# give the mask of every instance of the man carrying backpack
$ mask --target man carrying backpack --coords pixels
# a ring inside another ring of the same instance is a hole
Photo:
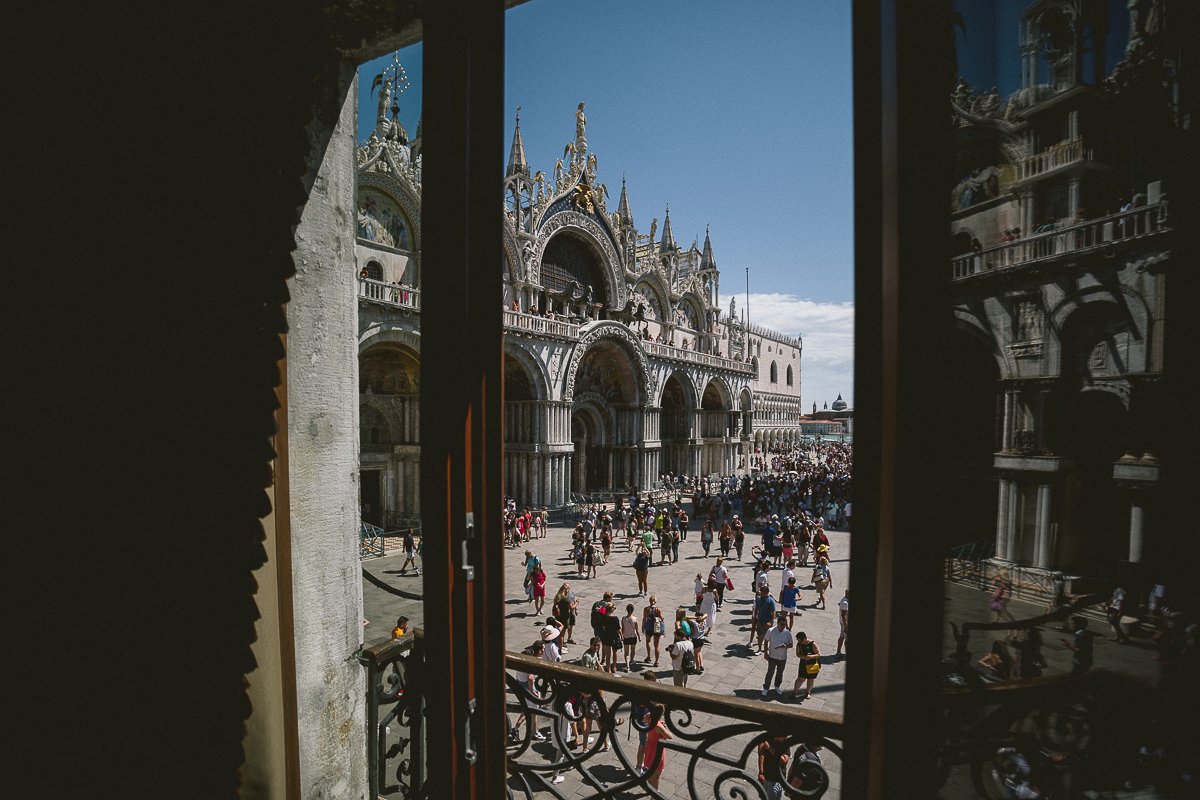
[[[688,636],[682,628],[677,628],[674,633],[674,642],[666,648],[671,657],[673,674],[673,682],[675,686],[687,686],[687,675],[696,673],[696,663],[693,645]]]

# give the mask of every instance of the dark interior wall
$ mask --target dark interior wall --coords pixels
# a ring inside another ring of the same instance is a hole
[[[931,476],[929,490],[931,512],[928,519],[930,530],[940,533],[936,546],[943,550],[947,547],[993,537],[995,533],[997,502],[997,478],[992,463],[997,447],[995,437],[1000,371],[989,345],[969,332],[957,331],[946,345],[956,379],[946,382],[946,395],[930,399],[926,424],[944,431],[944,451],[937,470]]]
[[[254,567],[264,562],[260,517],[267,513],[277,384],[293,229],[324,147],[305,136],[305,125],[318,110],[329,66],[337,63],[316,3],[130,4],[18,12],[7,21],[13,42],[5,48],[22,121],[10,127],[13,160],[5,180],[17,202],[7,218],[16,232],[5,259],[21,265],[31,295],[54,299],[47,305],[21,304],[7,349],[19,364],[10,398],[19,424],[6,454],[22,467],[7,485],[18,537],[7,554],[23,579],[6,583],[13,624],[29,638],[10,637],[9,644],[31,655],[14,663],[16,684],[31,688],[16,697],[9,719],[35,748],[6,788],[14,797],[77,789],[98,796],[235,797],[242,754],[240,729],[249,710],[242,674],[253,669]],[[52,271],[38,266],[49,242],[57,253]],[[86,742],[74,747],[63,736],[78,725]],[[33,532],[58,530],[52,549]],[[69,453],[70,470],[52,453]]]

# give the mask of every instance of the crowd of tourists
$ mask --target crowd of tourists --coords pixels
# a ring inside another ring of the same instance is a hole
[[[809,699],[822,664],[822,648],[796,624],[804,609],[827,609],[827,592],[836,585],[827,529],[848,525],[850,514],[850,448],[830,443],[786,450],[776,456],[776,470],[751,476],[711,478],[664,474],[661,481],[676,496],[657,506],[634,487],[611,504],[587,507],[572,531],[564,555],[575,567],[575,581],[601,580],[611,587],[585,609],[569,581],[548,590],[546,569],[531,547],[525,550],[525,598],[539,619],[539,637],[525,652],[553,661],[578,658],[578,664],[615,675],[639,670],[655,679],[665,649],[674,685],[687,686],[689,676],[704,674],[705,649],[716,638],[726,594],[734,585],[729,569],[733,560],[753,563],[751,614],[746,656],[761,656],[767,664],[762,694],[781,693],[789,653],[794,652],[798,667],[790,697]],[[691,586],[694,604],[673,609],[661,605],[650,586],[652,569],[677,590],[681,581]],[[510,507],[507,525],[523,543],[545,535],[534,515]],[[848,616],[848,590],[834,599],[841,624],[833,657],[842,657],[846,650],[845,627]],[[679,563],[681,547],[712,561],[693,575],[668,569]],[[563,737],[568,747],[585,746],[590,725],[583,720]],[[657,723],[649,709],[634,711],[643,739],[651,739]],[[778,743],[768,743],[761,755],[768,760],[786,755],[777,751]],[[653,767],[653,757],[640,754],[639,765]],[[641,601],[620,602],[616,595],[635,596]],[[591,699],[581,695],[577,700],[585,711]]]

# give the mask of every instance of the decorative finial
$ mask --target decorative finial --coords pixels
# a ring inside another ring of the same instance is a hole
[[[521,107],[522,106],[517,106],[516,109],[516,122],[519,126],[519,114]]]
[[[706,236],[710,235],[709,234],[709,223],[706,223]]]
[[[625,180],[626,182],[625,175],[625,171],[623,171],[622,174],[622,180],[623,188],[625,185]]]

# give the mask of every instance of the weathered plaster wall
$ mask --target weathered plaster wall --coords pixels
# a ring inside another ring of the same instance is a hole
[[[297,232],[296,275],[290,283],[288,363],[289,460],[301,796],[307,798],[359,798],[366,797],[365,676],[354,655],[362,640],[362,592],[358,554],[359,490],[358,482],[357,289],[355,258],[355,187],[356,69],[345,62],[331,72],[309,131],[315,150],[309,166],[317,174]]]

